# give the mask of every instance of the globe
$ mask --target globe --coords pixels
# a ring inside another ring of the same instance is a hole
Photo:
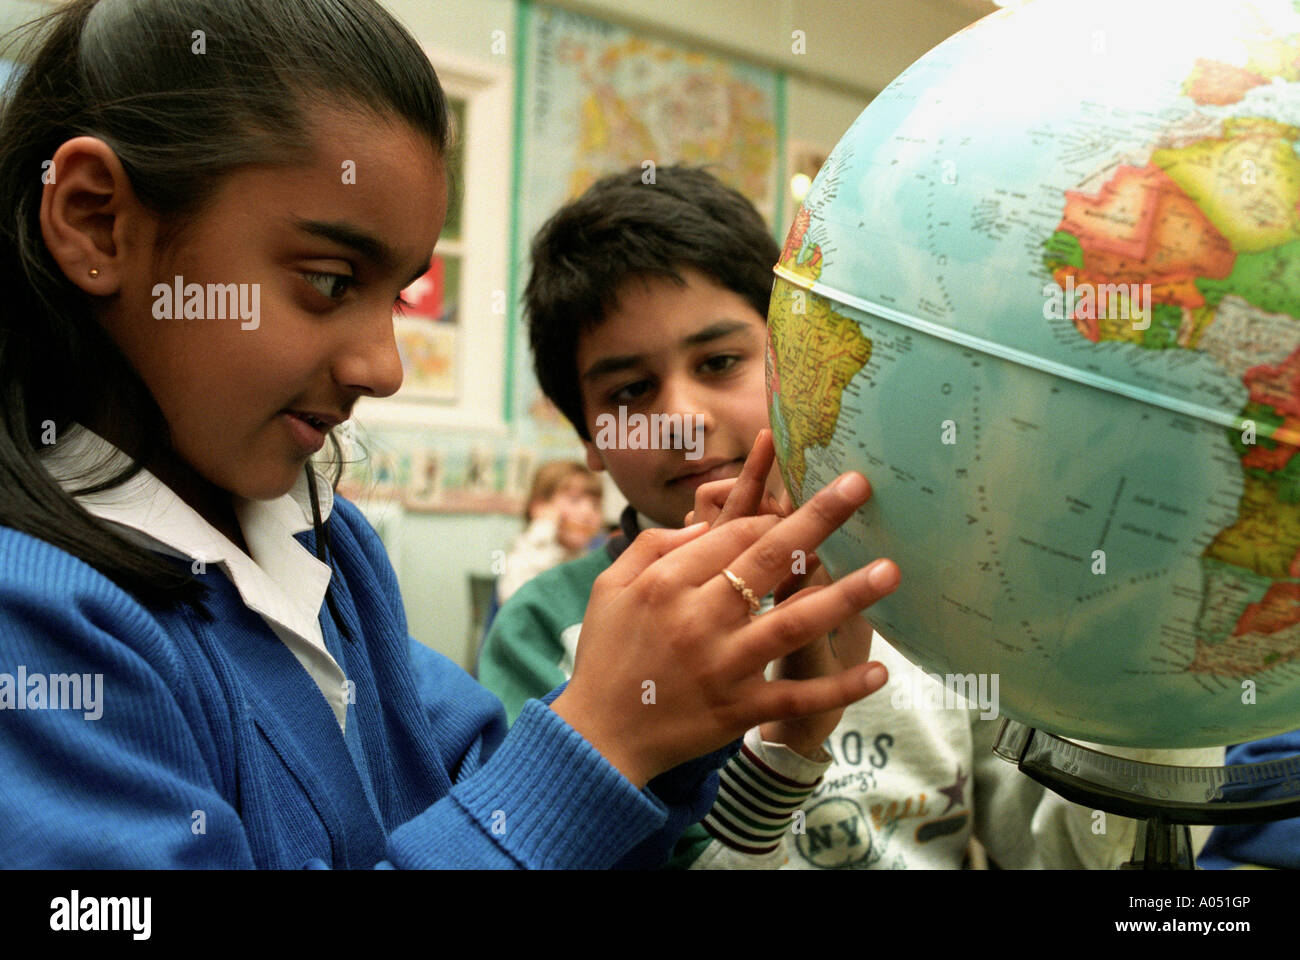
[[[915,664],[939,677],[997,676],[1001,714],[1055,734],[1123,747],[1186,748],[1236,743],[1300,727],[1300,102],[1300,3],[1154,3],[1041,1],[987,17],[935,48],[881,93],[856,120],[820,170],[790,230],[776,273],[769,318],[768,401],[781,471],[797,504],[848,468],[862,471],[873,483],[873,499],[818,550],[833,576],[887,555],[903,570],[899,590],[866,611],[876,629]]]

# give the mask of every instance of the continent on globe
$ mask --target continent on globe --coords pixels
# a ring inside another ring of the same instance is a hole
[[[1205,558],[1242,568],[1267,579],[1269,585],[1264,600],[1244,608],[1232,636],[1271,636],[1273,643],[1255,648],[1257,654],[1270,656],[1269,665],[1300,657],[1300,606],[1283,600],[1293,594],[1294,578],[1300,578],[1300,458],[1295,457],[1298,448],[1277,438],[1292,435],[1300,428],[1300,348],[1277,365],[1258,365],[1247,371],[1243,379],[1250,389],[1250,399],[1242,413],[1247,422],[1268,428],[1274,436],[1256,436],[1253,443],[1244,442],[1241,432],[1228,430],[1228,439],[1242,465],[1244,486],[1235,522],[1221,531],[1205,550]],[[1202,662],[1200,647],[1220,643],[1221,639],[1202,631],[1198,644],[1197,663]]]
[[[1230,641],[1217,626],[1218,616],[1201,607],[1192,672],[1239,674],[1245,669],[1242,651],[1250,651],[1259,666],[1300,657],[1300,604],[1290,601],[1299,586],[1288,579],[1300,576],[1300,463],[1288,441],[1300,437],[1300,326],[1287,330],[1300,316],[1300,161],[1294,151],[1300,128],[1261,118],[1227,118],[1221,136],[1154,150],[1146,167],[1122,165],[1095,196],[1066,190],[1064,215],[1055,233],[1044,242],[1044,261],[1059,286],[1123,290],[1125,284],[1150,284],[1149,314],[1131,310],[1075,310],[1071,319],[1089,342],[1123,341],[1147,348],[1197,349],[1219,306],[1228,296],[1267,314],[1265,320],[1283,323],[1282,339],[1292,350],[1277,363],[1251,365],[1240,374],[1250,398],[1240,417],[1260,435],[1248,444],[1235,429],[1227,434],[1243,470],[1244,488],[1233,523],[1219,531],[1202,556],[1207,592],[1235,566],[1265,579],[1265,596],[1254,602],[1238,602],[1231,638],[1269,634],[1272,644],[1243,646],[1228,656],[1221,646]],[[1222,91],[1226,68],[1201,59],[1187,82],[1188,95],[1205,97],[1211,86]]]
[[[1055,234],[1045,243],[1045,262],[1061,288],[1108,291],[1115,285],[1149,284],[1148,309],[1162,305],[1175,310],[1150,317],[1126,304],[1122,309],[1076,309],[1072,317],[1081,333],[1090,341],[1125,340],[1149,347],[1168,347],[1171,339],[1183,346],[1192,346],[1209,318],[1191,312],[1205,305],[1205,298],[1195,281],[1200,277],[1226,278],[1237,256],[1230,244],[1184,191],[1157,165],[1141,167],[1121,166],[1094,198],[1078,191],[1066,191],[1065,211]]]
[[[1237,103],[1253,88],[1266,85],[1274,81],[1295,82],[1300,80],[1300,36],[1284,36],[1268,35],[1248,38],[1245,45],[1249,52],[1246,63],[1240,66],[1209,58],[1198,58],[1183,86],[1183,92],[1201,106],[1226,106]]]
[[[1295,661],[1297,654],[1297,624],[1300,620],[1300,607],[1294,600],[1297,588],[1296,583],[1263,579],[1217,563],[1207,555],[1204,561],[1205,591],[1198,620],[1200,631],[1188,669],[1190,674],[1231,678],[1259,676],[1280,665]]]
[[[1285,582],[1272,584],[1262,601],[1248,606],[1233,635],[1249,633],[1271,634],[1300,621],[1300,584]]]
[[[1271,412],[1284,418],[1283,422],[1296,423],[1300,418],[1300,350],[1296,351],[1277,365],[1263,364],[1252,368],[1243,376],[1243,381],[1249,389],[1251,401],[1267,407]]]
[[[1199,105],[1226,106],[1237,102],[1253,87],[1264,85],[1270,81],[1251,70],[1214,60],[1199,58],[1184,88],[1184,92]]]
[[[1273,580],[1291,577],[1297,554],[1300,549],[1300,504],[1286,502],[1279,497],[1276,484],[1247,472],[1237,521],[1220,532],[1206,551],[1206,555],[1225,563],[1246,569]]]
[[[778,381],[769,373],[773,407],[774,438],[780,447],[785,483],[796,500],[804,499],[805,452],[812,446],[827,446],[833,438],[840,415],[844,389],[871,358],[873,344],[862,333],[856,321],[831,307],[830,302],[780,279],[775,283],[769,309],[769,371],[781,371]],[[822,258],[819,246],[806,243],[807,211],[800,209],[804,229],[800,230],[798,218],[792,233],[799,231],[799,245],[788,242],[779,266],[813,282],[820,275]]]
[[[796,215],[778,263],[786,272],[814,282],[820,277],[822,262],[821,245],[808,242],[807,233],[811,220],[811,214],[807,207],[801,206]]]
[[[1156,149],[1150,161],[1170,176],[1239,252],[1254,252],[1275,246],[1300,236],[1300,159],[1294,150],[1300,129],[1265,118],[1226,118],[1221,138],[1205,138],[1185,146]]]
[[[1262,76],[1291,83],[1300,81],[1300,35],[1292,34],[1283,36],[1272,32],[1243,36],[1244,44],[1249,52],[1246,68]]]
[[[1298,448],[1285,443],[1280,443],[1267,436],[1261,439],[1257,436],[1254,443],[1245,443],[1240,436],[1234,431],[1229,434],[1229,439],[1247,473],[1261,479],[1268,479],[1276,472],[1280,481],[1285,477],[1286,481],[1279,489],[1279,494],[1284,501],[1293,502],[1300,500],[1300,490],[1290,478],[1300,463],[1295,457]],[[1272,428],[1275,433],[1288,421],[1272,407],[1253,398],[1243,410],[1243,416],[1251,423]]]
[[[1216,306],[1225,295],[1235,295],[1266,311],[1287,314],[1294,318],[1300,315],[1300,239],[1294,239],[1271,248],[1260,251],[1240,254],[1229,275],[1221,278],[1198,278],[1196,284],[1208,304]]]
[[[1179,346],[1197,348],[1213,359],[1230,377],[1241,380],[1250,369],[1264,362],[1280,362],[1290,355],[1297,346],[1298,327],[1295,318],[1287,314],[1266,312],[1235,294],[1227,294],[1214,305],[1201,308],[1200,312],[1213,319],[1212,326],[1207,320],[1197,337]]]

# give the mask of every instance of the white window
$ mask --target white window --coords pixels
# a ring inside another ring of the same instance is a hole
[[[427,50],[448,99],[458,142],[446,158],[451,188],[447,221],[438,241],[430,271],[403,294],[419,305],[405,317],[395,316],[395,331],[405,367],[402,389],[391,398],[359,400],[355,413],[359,425],[463,428],[504,435],[503,402],[504,398],[511,127],[511,73],[501,66]]]

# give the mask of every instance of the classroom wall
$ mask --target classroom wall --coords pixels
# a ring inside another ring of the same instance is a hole
[[[987,0],[708,0],[558,0],[553,5],[647,29],[661,36],[680,39],[788,71],[787,138],[833,146],[874,95],[923,52],[994,8]],[[516,0],[389,0],[388,6],[424,44],[460,55],[499,62],[505,58],[491,52],[492,30],[501,29],[513,37]],[[791,34],[796,28],[805,31],[806,53],[792,52]]]

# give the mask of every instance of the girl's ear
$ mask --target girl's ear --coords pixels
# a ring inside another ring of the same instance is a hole
[[[140,225],[144,211],[135,196],[123,166],[111,147],[97,138],[82,136],[65,141],[56,151],[41,198],[40,225],[44,242],[65,275],[84,292],[97,296],[113,295],[121,287],[128,233]]]

